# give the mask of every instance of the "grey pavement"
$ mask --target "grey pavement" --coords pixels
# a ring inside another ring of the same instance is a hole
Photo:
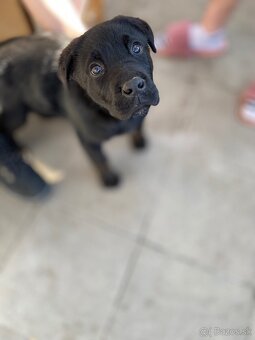
[[[164,59],[154,56],[155,78],[161,97],[160,106],[151,109],[147,122],[148,150],[134,153],[126,136],[108,142],[107,149],[114,166],[122,173],[123,181],[119,189],[107,191],[100,187],[90,163],[84,155],[72,129],[65,121],[57,120],[43,121],[32,117],[27,127],[18,133],[18,137],[31,148],[36,157],[49,166],[63,172],[64,177],[47,200],[30,202],[12,194],[0,186],[0,340],[140,340],[255,339],[255,130],[239,123],[234,113],[240,91],[255,78],[255,2],[246,0],[235,13],[228,27],[231,48],[225,56],[214,60],[191,60],[183,61]],[[206,3],[204,0],[164,0],[157,2],[150,0],[133,0],[122,2],[107,0],[105,4],[107,17],[123,14],[141,17],[149,22],[155,31],[163,29],[168,22],[185,18],[198,20]]]

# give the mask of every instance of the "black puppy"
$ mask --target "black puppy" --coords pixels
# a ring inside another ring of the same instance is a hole
[[[156,53],[152,30],[146,22],[137,18],[120,16],[94,27],[80,37],[73,40],[63,51],[59,60],[58,73],[56,67],[61,47],[60,43],[56,40],[45,37],[34,36],[14,39],[8,41],[0,45],[0,178],[12,189],[27,195],[34,195],[42,189],[44,183],[29,165],[25,163],[13,140],[12,135],[13,130],[25,123],[27,114],[32,111],[44,116],[61,115],[67,117],[73,124],[84,148],[96,167],[104,184],[108,186],[118,185],[119,178],[109,165],[102,151],[102,142],[116,135],[133,131],[133,141],[135,147],[143,147],[145,142],[142,132],[142,123],[151,105],[157,105],[159,101],[158,92],[153,82],[153,67],[148,46]],[[8,162],[8,153],[16,154],[11,159],[23,164],[22,177],[14,170],[14,166]],[[14,181],[6,180],[6,171],[14,175]]]

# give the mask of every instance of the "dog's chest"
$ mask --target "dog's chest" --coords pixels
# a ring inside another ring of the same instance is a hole
[[[84,120],[83,123],[84,124],[83,129],[86,134],[90,139],[98,142],[102,142],[111,138],[115,136],[123,134],[128,133],[138,128],[141,124],[144,118],[140,117],[132,118],[126,121],[121,121],[114,119],[110,118],[106,119],[99,117],[96,119],[90,120]]]
[[[135,117],[137,118],[132,118],[126,121],[120,121],[118,122],[116,127],[117,131],[116,134],[120,134],[127,133],[133,130],[137,129],[137,128],[142,122],[144,118],[142,117]]]

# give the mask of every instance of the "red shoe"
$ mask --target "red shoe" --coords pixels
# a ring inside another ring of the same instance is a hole
[[[219,49],[213,51],[201,50],[194,50],[190,47],[189,40],[189,34],[192,24],[191,22],[183,21],[184,22],[179,22],[171,25],[167,28],[166,33],[166,39],[164,39],[163,47],[159,46],[157,49],[158,55],[170,57],[169,56],[186,58],[195,57],[209,58],[214,57],[221,55],[226,51],[227,47],[226,43],[222,45]]]

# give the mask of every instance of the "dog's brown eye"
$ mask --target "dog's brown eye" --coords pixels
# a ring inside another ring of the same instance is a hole
[[[104,70],[103,66],[98,64],[94,64],[94,66],[93,64],[90,70],[90,73],[94,76],[98,76],[102,74],[104,71]]]
[[[136,42],[132,45],[132,53],[135,54],[140,54],[142,51],[142,45],[140,43]]]

